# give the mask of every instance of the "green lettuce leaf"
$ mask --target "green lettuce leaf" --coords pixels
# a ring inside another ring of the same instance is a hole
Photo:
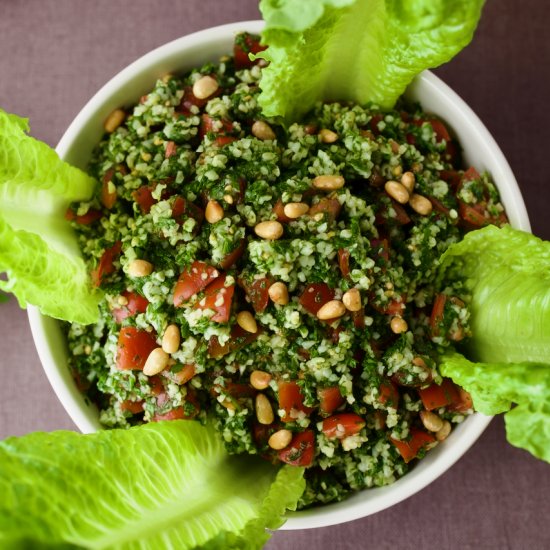
[[[359,103],[374,102],[384,108],[391,108],[413,78],[423,70],[447,62],[470,42],[479,19],[484,0],[261,0],[260,6],[266,26],[261,39],[270,47],[257,55],[271,62],[263,72],[259,102],[266,116],[295,120],[312,108],[317,100],[351,100]]]
[[[550,368],[548,364],[532,363],[474,363],[457,353],[451,353],[443,356],[440,371],[442,375],[449,377],[471,394],[476,410],[485,414],[490,415],[506,412],[504,416],[508,441],[513,445],[525,449],[538,458],[550,462]],[[517,404],[511,410],[512,403]]]
[[[120,549],[209,548],[261,548],[270,536],[266,529],[275,529],[284,522],[283,515],[286,509],[294,509],[304,487],[303,468],[284,467],[279,469],[258,457],[228,455],[219,436],[211,426],[203,426],[195,421],[172,421],[145,425],[125,430],[112,430],[83,435],[71,432],[37,433],[19,438],[9,438],[0,444],[0,548],[23,548],[59,547],[68,548]]]
[[[475,363],[458,354],[446,354],[439,369],[444,376],[448,376],[471,393],[476,410],[489,415],[510,411],[505,414],[507,437],[511,444],[526,449],[535,456],[550,462],[550,244],[530,234],[507,226],[500,228],[490,226],[468,233],[462,241],[451,246],[440,259],[440,286],[460,283],[471,297],[469,303],[472,336],[463,348],[466,357],[480,362]]]
[[[545,242],[530,234],[507,226],[502,228],[488,227],[468,233],[462,241],[451,246],[441,258],[440,276],[447,282],[462,281],[471,297],[469,304],[471,315],[470,324],[473,334],[465,349],[469,358],[477,361],[495,363],[519,363],[530,362],[550,364],[550,242]]]
[[[96,321],[98,317],[97,305],[100,297],[98,292],[93,291],[70,224],[63,217],[70,202],[90,199],[96,185],[95,180],[83,172],[60,160],[56,152],[46,144],[36,140],[27,135],[29,129],[27,120],[0,110],[0,272],[6,272],[7,280],[0,280],[0,288],[15,294],[22,308],[29,303],[38,306],[43,313],[54,317],[86,324]]]

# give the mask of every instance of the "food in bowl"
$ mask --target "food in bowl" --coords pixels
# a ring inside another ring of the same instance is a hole
[[[434,281],[437,258],[469,229],[507,221],[497,191],[486,174],[460,169],[459,147],[442,121],[403,101],[393,112],[341,103],[320,104],[304,122],[285,128],[263,117],[256,101],[262,66],[249,60],[242,50],[258,50],[256,36],[239,35],[235,54],[181,75],[167,75],[132,109],[117,109],[106,119],[106,134],[94,154],[89,170],[103,185],[94,200],[69,210],[95,284],[106,293],[98,325],[69,327],[70,365],[81,388],[99,407],[104,427],[125,427],[144,422],[212,416],[230,452],[260,454],[267,459],[306,467],[307,488],[300,507],[340,500],[351,491],[392,483],[472,411],[470,396],[436,371],[439,350],[468,336],[468,310],[460,287],[437,292]]]

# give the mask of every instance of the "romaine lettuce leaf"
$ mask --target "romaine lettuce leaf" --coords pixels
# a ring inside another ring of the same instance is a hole
[[[19,438],[9,438],[0,444],[0,547],[37,548],[57,545],[64,547],[135,549],[194,548],[261,548],[270,537],[265,528],[274,529],[282,525],[284,510],[294,508],[304,488],[303,469],[285,466],[279,469],[258,457],[228,455],[214,427],[201,425],[195,421],[170,421],[136,427],[126,430],[111,430],[83,436],[72,432],[36,433]]]
[[[442,375],[449,377],[471,394],[475,408],[479,412],[490,415],[506,412],[504,416],[508,441],[513,445],[525,449],[538,458],[550,462],[550,368],[549,364],[531,363],[474,363],[457,353],[450,353],[443,356],[440,371]],[[513,402],[517,405],[510,411]]]
[[[99,293],[92,290],[85,264],[81,258],[73,231],[63,216],[70,202],[90,199],[96,184],[95,180],[79,170],[60,160],[55,151],[46,144],[32,138],[26,134],[29,129],[27,120],[4,112],[0,108],[0,272],[6,272],[7,280],[0,280],[0,288],[15,294],[22,308],[29,303],[37,305],[43,313],[58,318],[84,323],[97,321]]]
[[[443,255],[440,261],[440,275],[446,282],[463,281],[467,291],[471,296],[469,307],[471,313],[470,324],[473,334],[465,349],[469,358],[478,361],[493,363],[519,363],[530,362],[550,364],[550,242],[545,242],[530,234],[507,226],[500,228],[489,226],[482,229],[468,233],[463,240],[451,246]]]
[[[490,226],[468,233],[463,240],[451,246],[440,259],[440,285],[462,283],[466,292],[470,295],[469,305],[472,336],[463,348],[465,356],[480,363],[475,363],[458,354],[448,354],[442,358],[441,373],[448,376],[471,393],[476,410],[489,415],[508,411],[515,402],[516,407],[505,414],[507,437],[511,444],[524,448],[536,456],[550,462],[550,242],[545,242],[530,234],[507,226],[500,228]]]
[[[413,78],[423,70],[447,62],[470,42],[479,19],[484,0],[261,0],[260,7],[266,26],[261,39],[270,47],[257,55],[271,62],[263,72],[259,102],[266,117],[282,117],[288,121],[295,120],[312,108],[317,100],[351,100],[359,103],[374,102],[384,108],[391,108]]]

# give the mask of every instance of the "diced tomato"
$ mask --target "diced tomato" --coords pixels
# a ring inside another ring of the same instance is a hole
[[[473,401],[471,395],[465,390],[459,386],[456,387],[458,394],[458,400],[450,404],[447,408],[448,410],[456,412],[463,413],[473,409]]]
[[[268,444],[269,436],[273,433],[273,429],[271,425],[261,424],[255,420],[252,425],[252,434],[254,441],[258,447],[264,447]]]
[[[412,221],[404,207],[396,201],[390,198],[391,202],[391,206],[395,213],[395,217],[391,217],[386,206],[382,206],[377,214],[375,221],[378,225],[384,224],[393,225],[397,224],[400,225],[406,225]]]
[[[441,179],[449,184],[453,190],[457,189],[460,183],[462,177],[459,171],[453,170],[443,170],[439,172]]]
[[[261,45],[257,36],[246,33],[238,38],[245,43],[244,44],[235,42],[234,47],[234,58],[235,68],[238,70],[251,67],[258,61],[253,61],[249,59],[248,54],[251,53],[255,54],[266,49],[267,46]]]
[[[398,315],[402,315],[406,308],[406,297],[404,294],[401,299],[395,298],[381,305],[377,304],[374,300],[370,300],[369,303],[371,307],[380,313],[393,316]]]
[[[238,325],[234,325],[231,330],[231,339],[223,345],[220,344],[217,336],[213,336],[209,339],[208,346],[208,353],[210,357],[217,359],[222,357],[233,351],[240,349],[255,340],[261,332],[259,329],[256,333],[251,333],[245,330]]]
[[[390,439],[397,449],[406,463],[418,457],[422,450],[426,449],[436,441],[434,436],[422,430],[414,427],[410,429],[410,437],[406,440],[397,440],[391,437]]]
[[[369,127],[373,134],[376,136],[381,134],[381,132],[378,127],[379,122],[382,121],[383,117],[382,115],[374,115],[369,122]]]
[[[345,249],[338,249],[338,262],[341,273],[344,278],[349,278],[350,272],[350,266],[349,264],[350,254],[349,250]]]
[[[362,307],[359,311],[351,312],[351,316],[353,321],[354,327],[357,329],[365,329],[366,325],[365,316],[365,312],[363,308]]]
[[[125,291],[120,295],[127,299],[127,304],[123,306],[113,309],[112,312],[114,318],[117,323],[121,323],[125,319],[139,313],[145,313],[146,310],[149,303],[146,298],[134,292],[129,291]]]
[[[116,365],[119,370],[142,370],[149,355],[157,346],[155,334],[133,327],[128,327],[122,327],[119,334],[118,341],[116,359]]]
[[[194,392],[188,389],[185,401],[193,405],[193,409],[191,413],[188,409],[186,413],[186,408],[183,406],[176,407],[163,414],[156,412],[150,420],[154,422],[163,421],[167,421],[185,419],[193,419],[200,411],[200,404]],[[167,396],[160,394],[157,398],[157,405],[160,406],[167,400]]]
[[[206,287],[204,298],[194,304],[195,309],[212,309],[215,313],[210,319],[215,322],[225,323],[229,320],[233,295],[235,288],[234,284],[225,287],[226,275],[222,275],[215,280]]]
[[[379,387],[379,395],[378,400],[381,404],[389,406],[393,408],[397,408],[399,401],[399,391],[397,386],[392,380],[384,378]]]
[[[220,276],[219,271],[214,267],[201,261],[194,261],[189,268],[185,269],[179,277],[174,290],[174,297],[173,302],[175,307],[180,307],[193,296],[208,286],[209,284]]]
[[[345,400],[341,394],[340,390],[338,386],[333,386],[316,390],[320,402],[319,409],[321,413],[326,414],[330,414],[344,404]]]
[[[312,315],[316,315],[320,308],[326,303],[334,299],[335,293],[326,283],[312,283],[307,285],[299,300],[300,304]]]
[[[269,288],[273,282],[271,278],[263,277],[264,278],[256,279],[251,282],[244,280],[240,281],[242,286],[245,291],[248,300],[256,313],[262,313],[267,307],[269,303]]]
[[[246,250],[247,242],[246,238],[243,238],[239,244],[234,250],[229,253],[221,260],[219,264],[222,269],[226,270],[233,266],[242,256],[245,250]]]
[[[133,200],[139,205],[141,210],[143,214],[147,214],[150,212],[151,208],[157,201],[157,200],[153,198],[152,193],[153,189],[146,185],[140,187],[136,190],[131,193]]]
[[[283,462],[295,466],[309,467],[313,461],[315,449],[315,436],[313,430],[305,430],[305,431],[295,434],[289,445],[278,453],[278,458]]]
[[[178,224],[182,224],[189,218],[195,219],[197,223],[194,229],[195,234],[199,230],[204,218],[204,211],[192,202],[187,200],[182,197],[177,196],[172,207],[172,218],[175,219]]]
[[[386,268],[389,263],[390,259],[390,249],[388,240],[385,238],[380,239],[371,239],[370,242],[373,254],[376,256],[376,260],[380,259],[381,261],[376,262],[381,264],[383,268]]]
[[[251,398],[255,396],[258,392],[257,390],[248,384],[238,383],[230,381],[226,381],[224,385],[215,385],[214,390],[216,394],[225,394],[235,399]]]
[[[365,419],[354,413],[338,413],[322,421],[322,430],[326,437],[330,439],[335,438],[341,439],[359,433],[366,424]]]
[[[299,385],[294,381],[285,381],[281,380],[278,382],[279,400],[279,409],[286,411],[282,419],[283,422],[291,422],[296,420],[296,416],[292,414],[302,412],[308,415],[313,409],[304,405],[304,397],[301,392]]]
[[[430,411],[436,409],[449,405],[452,403],[460,403],[461,401],[459,392],[456,385],[449,378],[444,378],[441,384],[432,384],[426,388],[417,390],[426,410]]]
[[[216,119],[207,114],[203,114],[201,117],[201,122],[198,135],[201,140],[205,137],[207,133],[223,134],[223,135],[231,133],[233,130],[233,123],[228,120],[224,120]]]
[[[281,199],[280,199],[273,205],[273,210],[276,215],[279,222],[286,223],[293,221],[292,219],[285,215],[284,210],[284,205]]]
[[[170,369],[162,371],[162,375],[179,385],[182,385],[186,383],[194,377],[196,372],[196,368],[194,364],[187,364],[185,365],[177,365],[182,368],[178,369],[180,370],[174,369],[175,370]]]
[[[114,273],[115,269],[114,262],[120,254],[122,249],[122,245],[121,241],[117,241],[116,243],[104,251],[101,257],[98,265],[91,273],[92,282],[94,286],[98,287],[102,284],[104,276]]]
[[[167,143],[166,141],[165,152],[165,158],[167,159],[177,154],[177,147],[174,141],[168,141]]]
[[[429,196],[427,197],[430,201],[434,209],[435,210],[447,216],[449,215],[450,209],[447,207],[440,201],[434,197]]]
[[[232,136],[217,136],[215,140],[215,145],[219,147],[222,147],[237,140],[239,138]]]
[[[459,216],[467,225],[467,229],[475,229],[483,227],[493,222],[490,218],[485,217],[484,212],[484,208],[481,204],[475,205],[471,205],[467,204],[462,201],[459,201]]]
[[[143,412],[143,401],[137,401],[125,400],[120,403],[120,407],[121,411],[125,411],[129,412],[133,414],[138,414]]]
[[[443,322],[445,305],[447,300],[447,295],[441,293],[436,296],[432,310],[429,323],[431,335],[435,337],[439,336],[440,332],[440,324]]]
[[[342,207],[338,199],[325,197],[321,199],[318,203],[311,206],[308,212],[309,216],[313,216],[319,213],[325,214],[329,222],[335,221],[338,217]]]
[[[477,170],[473,167],[469,167],[464,173],[462,177],[463,182],[464,181],[474,181],[480,179],[481,177]]]
[[[69,221],[74,221],[79,224],[84,225],[89,225],[102,217],[102,212],[98,210],[94,209],[89,209],[85,214],[81,215],[77,215],[73,210],[69,208],[65,214],[65,219]]]
[[[437,142],[440,142],[444,140],[447,142],[451,142],[451,137],[445,125],[442,121],[438,119],[433,118],[429,120],[429,121],[436,135]]]
[[[109,183],[111,182],[115,172],[115,168],[110,168],[112,169],[107,170],[103,177],[102,181],[101,196],[101,202],[107,209],[111,209],[116,202],[117,196],[116,188],[114,191],[110,191]]]

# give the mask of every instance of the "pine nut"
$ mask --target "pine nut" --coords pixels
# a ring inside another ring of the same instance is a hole
[[[424,411],[420,411],[420,417],[423,424],[425,428],[429,431],[433,432],[437,432],[442,429],[443,425],[443,420],[436,414],[430,411],[422,410]]]
[[[256,395],[255,402],[255,406],[256,416],[260,424],[267,425],[273,423],[274,419],[274,415],[272,407],[268,398],[264,394],[260,393]]]
[[[441,429],[436,432],[435,436],[438,441],[442,441],[446,439],[450,433],[451,431],[451,425],[449,421],[445,420],[442,425]]]
[[[275,304],[280,305],[284,305],[288,304],[289,300],[289,295],[287,287],[284,282],[275,282],[269,287],[268,292],[270,298]]]
[[[418,194],[412,194],[409,200],[410,205],[418,214],[423,215],[429,215],[432,211],[432,204],[430,200],[423,196]]]
[[[233,204],[234,200],[231,194],[225,194],[223,198],[225,202],[229,204]]]
[[[423,165],[420,163],[417,162],[413,163],[411,167],[411,171],[415,174],[416,174],[420,173],[423,169]]]
[[[118,305],[123,306],[127,305],[128,303],[128,299],[126,296],[120,295],[119,297],[118,295],[117,301]]]
[[[250,383],[252,387],[258,390],[263,390],[267,388],[272,378],[270,374],[264,371],[256,370],[251,373],[250,378]]]
[[[105,131],[109,133],[113,133],[123,122],[126,116],[125,112],[121,109],[116,109],[111,112],[105,121],[104,126]]]
[[[257,333],[258,329],[256,321],[253,315],[248,311],[242,311],[237,314],[236,320],[239,326],[249,333]]]
[[[165,369],[168,365],[169,359],[169,355],[160,347],[153,350],[149,355],[146,361],[143,369],[143,373],[148,376],[153,376],[159,373]]]
[[[345,183],[344,177],[337,175],[321,175],[314,178],[313,182],[313,186],[320,190],[327,191],[331,191],[339,189],[343,187]]]
[[[284,231],[281,223],[277,221],[265,221],[257,224],[254,228],[255,233],[260,237],[264,239],[271,240],[277,240],[282,236]]]
[[[277,450],[281,450],[287,447],[290,443],[292,439],[292,432],[286,429],[282,429],[272,434],[268,440],[268,444],[272,449]]]
[[[406,321],[402,318],[398,316],[394,316],[391,320],[390,325],[391,330],[396,334],[400,334],[407,331],[408,329],[408,325]]]
[[[392,173],[396,178],[402,176],[403,172],[402,166],[401,165],[397,165],[392,169]]]
[[[217,80],[212,77],[208,75],[203,76],[194,83],[192,88],[193,94],[196,98],[201,99],[205,99],[209,97],[216,92],[218,88],[218,84]]]
[[[206,206],[205,213],[205,217],[208,223],[214,224],[224,218],[224,211],[222,206],[215,200],[209,200]]]
[[[428,369],[428,367],[426,363],[422,357],[418,356],[417,356],[412,359],[412,364],[419,367],[426,369]]]
[[[409,193],[412,193],[415,185],[415,176],[413,172],[409,171],[406,171],[401,177],[401,181],[402,185],[406,188]]]
[[[170,324],[166,329],[163,336],[162,341],[162,348],[166,353],[171,354],[177,352],[179,348],[181,339],[179,328],[176,324]]]
[[[346,310],[345,305],[341,301],[337,300],[331,300],[323,305],[317,312],[317,318],[321,320],[326,320],[333,319],[341,317],[345,314]]]
[[[287,203],[284,207],[284,213],[288,218],[295,219],[305,214],[309,211],[309,205],[305,203],[297,202],[299,203]]]
[[[350,311],[355,312],[360,310],[362,306],[361,301],[361,297],[360,292],[357,288],[353,288],[344,293],[342,300],[345,307]]]
[[[276,140],[276,135],[272,129],[270,125],[263,121],[257,120],[252,124],[251,131],[254,136],[261,140]]]
[[[321,141],[321,142],[329,144],[336,142],[338,138],[338,134],[329,129],[321,129],[318,135]]]
[[[145,260],[139,259],[133,259],[128,265],[128,276],[135,278],[147,276],[151,274],[153,270],[153,265],[149,262]]]
[[[406,204],[409,200],[409,193],[405,187],[400,183],[394,180],[390,180],[385,183],[385,190],[388,195],[399,203],[402,204]]]

